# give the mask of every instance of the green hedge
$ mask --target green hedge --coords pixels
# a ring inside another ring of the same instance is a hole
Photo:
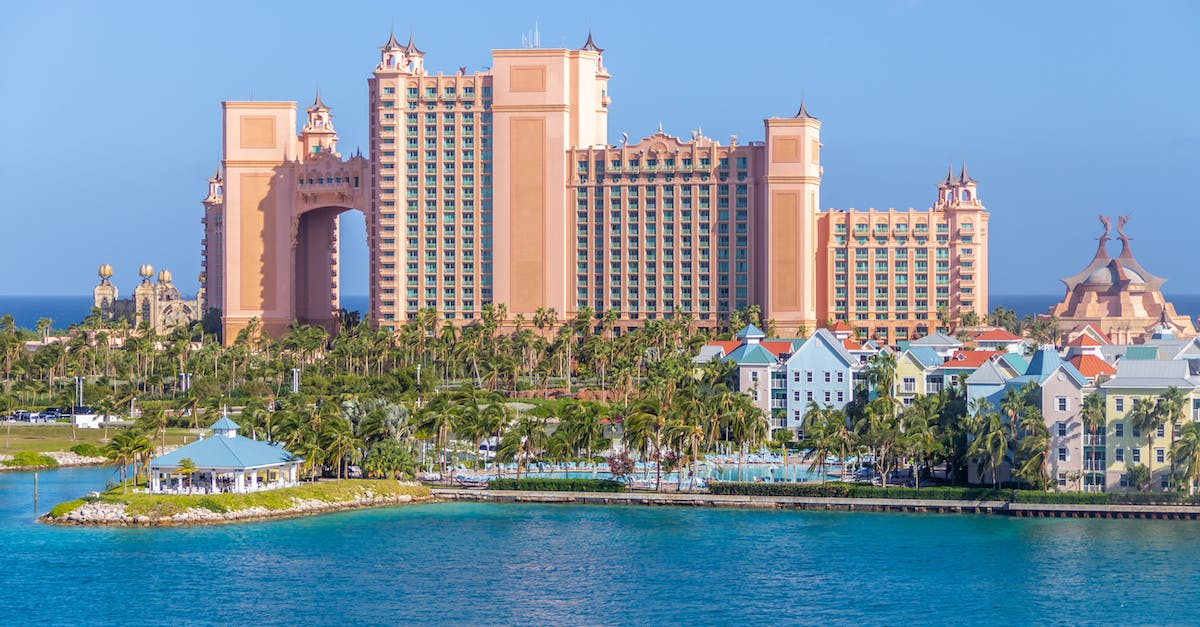
[[[551,491],[592,492],[623,492],[626,488],[625,484],[612,480],[580,478],[524,478],[520,479],[493,479],[487,484],[489,490]]]
[[[52,457],[32,451],[21,451],[14,454],[13,459],[4,461],[3,465],[10,467],[56,467],[60,464]]]
[[[885,488],[861,484],[833,482],[823,484],[815,483],[762,483],[716,482],[709,485],[709,493],[731,495],[797,497],[883,498],[892,499],[973,500],[994,500],[1027,503],[1054,504],[1118,504],[1141,505],[1166,504],[1200,504],[1200,495],[1191,496],[1181,493],[1153,493],[1131,492],[1104,493],[1050,492],[1031,490],[1017,490],[971,487]]]
[[[868,485],[836,482],[824,483],[777,483],[718,482],[710,484],[709,490],[713,494],[762,496],[868,498],[958,500],[1006,500],[1011,491],[997,491],[989,488],[933,487],[919,489],[899,488],[882,488]]]

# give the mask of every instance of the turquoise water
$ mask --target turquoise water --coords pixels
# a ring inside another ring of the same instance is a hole
[[[897,624],[1194,623],[1200,583],[1194,575],[1200,557],[1200,524],[1172,521],[1013,519],[998,516],[717,510],[672,508],[457,504],[433,504],[230,526],[171,529],[63,528],[33,524],[31,473],[0,473],[0,582],[0,624],[688,624]],[[112,474],[110,469],[75,469],[40,473],[42,508],[101,486]]]

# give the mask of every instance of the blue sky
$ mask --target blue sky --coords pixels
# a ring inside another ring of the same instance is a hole
[[[611,73],[610,141],[647,135],[658,127],[683,137],[697,127],[722,142],[735,133],[741,142],[762,138],[762,118],[794,114],[803,93],[810,111],[823,121],[824,208],[927,208],[949,161],[966,160],[991,217],[991,293],[1059,293],[1059,279],[1081,270],[1094,252],[1098,213],[1130,213],[1134,251],[1147,269],[1169,279],[1168,294],[1200,294],[1200,278],[1192,261],[1200,212],[1200,115],[1200,4],[1184,2],[965,2],[693,3],[541,3],[493,2],[468,12],[454,8],[476,3],[22,3],[8,6],[0,26],[0,78],[6,147],[0,154],[1,213],[7,245],[0,247],[0,294],[90,294],[99,262],[113,263],[118,285],[128,293],[141,263],[170,268],[184,292],[194,292],[199,265],[201,199],[220,155],[220,101],[250,99],[311,101],[316,83],[334,113],[343,155],[366,143],[366,82],[392,23],[402,40],[413,32],[432,72],[489,67],[492,48],[520,47],[522,34],[538,23],[543,47],[580,46],[591,27]],[[360,217],[347,226],[343,293],[366,292],[365,246]]]

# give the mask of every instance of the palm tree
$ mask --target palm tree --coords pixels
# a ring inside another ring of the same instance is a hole
[[[192,479],[197,469],[195,462],[190,458],[185,457],[180,460],[178,469],[181,475],[187,478],[188,488],[192,487],[193,483]]]
[[[1091,462],[1089,472],[1087,476],[1092,478],[1093,484],[1097,465],[1096,454],[1098,446],[1097,439],[1097,433],[1106,426],[1105,398],[1097,391],[1085,397],[1081,412],[1084,429],[1090,433],[1090,452],[1089,461]],[[1103,474],[1101,473],[1101,485],[1103,485]]]
[[[1176,386],[1170,386],[1164,392],[1160,394],[1154,411],[1161,413],[1162,424],[1170,426],[1170,445],[1169,450],[1173,450],[1176,439],[1176,433],[1183,418],[1188,398],[1187,394]],[[1176,461],[1173,456],[1170,460],[1170,481],[1174,481],[1176,470]]]
[[[1150,483],[1153,483],[1153,471],[1154,451],[1153,444],[1156,431],[1164,424],[1166,417],[1164,413],[1156,410],[1155,403],[1148,398],[1136,398],[1127,416],[1134,430],[1143,432],[1147,440],[1148,450],[1147,468],[1150,475]]]
[[[1187,422],[1180,430],[1179,436],[1172,445],[1171,454],[1173,462],[1182,465],[1181,475],[1186,483],[1189,495],[1194,495],[1197,481],[1200,480],[1200,423],[1192,422]]]
[[[999,488],[998,473],[999,469],[1008,456],[1012,440],[1011,433],[1011,423],[1005,421],[999,413],[992,411],[980,412],[978,424],[979,429],[968,449],[968,454],[979,460],[981,473],[990,469],[993,487]]]

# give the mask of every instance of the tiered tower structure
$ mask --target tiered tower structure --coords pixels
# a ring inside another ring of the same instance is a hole
[[[329,110],[317,95],[300,136],[295,138],[295,103],[226,102],[224,159],[205,200],[205,271],[213,304],[223,310],[227,340],[257,316],[271,333],[293,321],[329,323],[338,289],[336,214],[353,207],[366,213],[371,323],[392,329],[432,312],[452,325],[472,324],[490,304],[505,312],[508,322],[548,314],[562,322],[583,311],[614,316],[619,330],[682,311],[702,326],[718,326],[735,311],[753,306],[788,333],[843,319],[865,335],[892,342],[923,335],[937,325],[939,307],[955,320],[966,311],[987,314],[987,214],[966,171],[946,177],[929,212],[820,211],[821,122],[802,104],[795,115],[765,119],[763,141],[720,143],[695,129],[686,140],[660,130],[640,140],[608,143],[609,74],[601,49],[591,35],[578,49],[494,49],[489,70],[430,74],[412,37],[404,46],[392,34],[380,49],[379,60],[369,80],[369,158],[340,159]]]

